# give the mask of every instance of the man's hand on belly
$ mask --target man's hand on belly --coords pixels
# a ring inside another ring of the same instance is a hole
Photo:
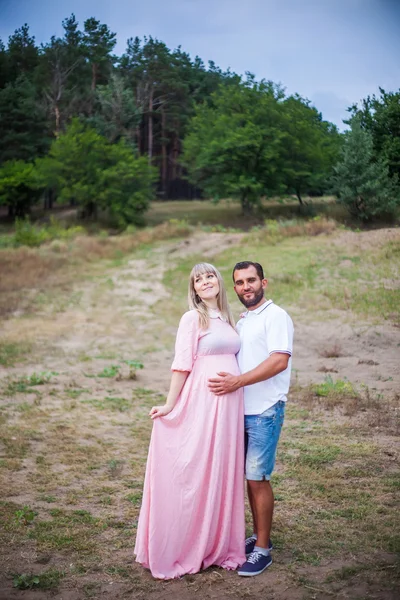
[[[217,378],[208,379],[208,386],[211,392],[217,395],[222,395],[231,393],[242,387],[260,382],[268,379],[278,374],[286,369],[290,358],[290,354],[282,352],[273,352],[267,359],[260,363],[257,367],[238,376],[235,376],[229,373],[223,372],[217,373]]]
[[[211,392],[216,395],[225,395],[233,392],[239,389],[242,385],[240,380],[240,376],[235,376],[229,373],[223,372],[219,372],[216,378],[210,378],[208,381],[208,386]]]

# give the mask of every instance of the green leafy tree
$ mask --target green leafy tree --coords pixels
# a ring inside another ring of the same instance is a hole
[[[39,200],[42,193],[34,165],[20,160],[6,161],[0,168],[0,204],[4,205],[8,207],[9,216],[14,217],[23,217],[29,212],[32,205]]]
[[[365,221],[373,220],[375,218],[393,213],[400,203],[400,192],[396,179],[390,179],[387,161],[383,157],[377,160],[374,158],[373,139],[371,133],[362,128],[360,118],[356,117],[351,120],[351,130],[346,135],[341,160],[334,169],[334,175],[332,180],[334,192],[338,195],[338,201],[346,207],[351,215]]]
[[[330,123],[323,121],[321,115],[315,107],[311,106],[309,101],[302,98],[298,95],[287,97],[283,103],[284,120],[282,126],[284,133],[282,148],[282,176],[288,191],[296,194],[301,205],[303,204],[302,195],[312,193],[321,193],[329,187],[328,180],[339,157],[341,138],[336,127]]]
[[[152,187],[154,179],[154,171],[148,167],[146,159],[135,156],[131,148],[122,140],[117,144],[111,144],[93,128],[86,126],[77,119],[73,119],[66,132],[53,141],[48,156],[36,162],[41,185],[56,190],[58,202],[73,202],[80,206],[84,215],[89,216],[96,214],[100,210],[106,211],[121,223],[142,223],[144,213],[152,196]]]
[[[121,227],[127,224],[144,225],[144,214],[154,196],[154,185],[157,179],[157,170],[149,166],[145,157],[139,157],[134,154],[131,147],[122,139],[116,144],[110,146],[109,165],[105,170],[101,172],[99,183],[98,200],[100,206],[103,210],[107,210]]]
[[[189,131],[184,143],[183,161],[188,170],[190,180],[208,195],[215,198],[232,197],[239,199],[245,214],[251,213],[258,204],[262,195],[279,190],[281,183],[279,168],[283,133],[280,126],[282,119],[281,103],[282,91],[271,83],[256,83],[250,74],[245,84],[233,80],[230,85],[222,86],[212,97],[212,105],[203,104],[198,107],[189,127]]]

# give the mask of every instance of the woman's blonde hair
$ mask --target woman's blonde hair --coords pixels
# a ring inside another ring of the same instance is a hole
[[[194,266],[190,274],[188,292],[188,300],[189,308],[197,311],[199,315],[199,321],[201,329],[207,329],[209,326],[209,316],[207,306],[201,299],[196,292],[194,288],[194,284],[197,277],[206,273],[214,274],[217,278],[219,283],[219,293],[217,297],[217,304],[223,318],[233,327],[235,326],[232,314],[228,303],[226,291],[222,277],[219,271],[212,265],[208,263],[199,263]]]

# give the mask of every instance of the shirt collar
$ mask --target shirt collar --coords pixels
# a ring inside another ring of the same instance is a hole
[[[270,299],[268,300],[262,304],[257,308],[252,311],[247,310],[244,314],[243,312],[243,317],[246,317],[250,315],[248,314],[259,314],[263,311],[270,305],[273,303],[272,299]]]

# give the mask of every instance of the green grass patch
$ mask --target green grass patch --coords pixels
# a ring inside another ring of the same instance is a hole
[[[59,509],[52,509],[50,512],[51,520],[40,520],[33,523],[28,533],[29,539],[35,540],[41,550],[62,549],[67,549],[79,552],[85,553],[93,551],[95,544],[94,535],[105,527],[103,523],[100,519],[94,518],[87,510],[78,510],[69,512]]]
[[[40,497],[39,495],[39,500],[48,503],[52,503],[57,502],[57,498],[55,496],[51,495],[41,495]]]
[[[55,372],[40,372],[38,373],[33,373],[28,376],[22,376],[15,379],[9,379],[3,391],[7,396],[11,396],[17,393],[34,393],[38,394],[39,393],[35,390],[30,389],[35,386],[40,386],[49,383],[53,376],[59,375]]]
[[[7,367],[13,366],[17,363],[22,361],[31,351],[33,345],[26,343],[15,343],[0,341],[0,365]]]
[[[98,374],[97,377],[104,378],[112,378],[116,377],[119,373],[120,369],[120,366],[116,365],[112,365],[104,368],[103,371]]]
[[[325,377],[325,381],[320,384],[314,384],[312,387],[313,390],[318,397],[327,397],[331,396],[348,397],[357,397],[358,394],[353,385],[349,381],[345,380],[339,380],[334,381],[330,375]]]
[[[21,509],[17,510],[15,513],[15,522],[19,525],[28,525],[33,522],[33,521],[37,515],[37,512],[33,510],[33,509],[26,505]]]
[[[127,495],[127,496],[124,498],[135,506],[140,506],[142,497],[142,492],[135,492],[137,493],[132,493]]]
[[[126,399],[121,397],[111,397],[107,396],[101,399],[89,399],[81,400],[81,404],[89,404],[92,406],[101,410],[109,410],[114,411],[125,412],[132,409],[132,401]]]
[[[67,389],[65,392],[68,397],[72,399],[77,399],[82,394],[89,391],[88,388],[80,388],[78,389]]]
[[[36,574],[13,574],[13,587],[21,590],[34,589],[40,589],[45,590],[59,587],[61,579],[65,576],[65,572],[54,569],[50,569],[42,573]]]

